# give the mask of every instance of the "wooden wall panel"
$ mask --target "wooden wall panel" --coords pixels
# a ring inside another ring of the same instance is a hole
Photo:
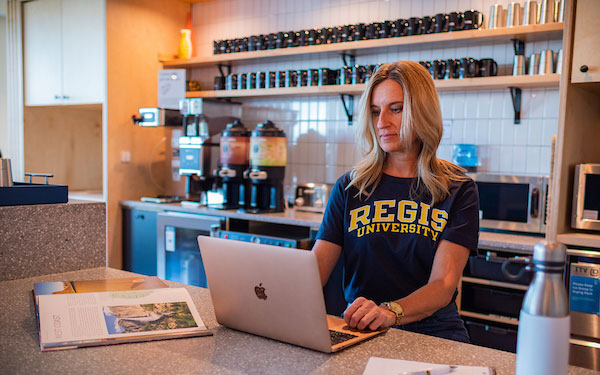
[[[24,108],[24,147],[27,151],[25,155],[25,172],[42,173],[54,173],[51,183],[68,185],[70,192],[83,190],[102,191],[102,105],[97,105],[65,106],[33,106]],[[43,182],[34,178],[35,182]]]
[[[107,170],[108,265],[120,269],[122,265],[122,218],[119,200],[136,200],[143,196],[150,196],[164,193],[167,167],[165,160],[166,145],[170,140],[169,128],[140,128],[132,125],[131,116],[137,113],[139,107],[157,106],[157,73],[161,66],[158,55],[175,55],[178,48],[180,29],[184,27],[191,4],[176,0],[107,0],[106,24],[107,56]],[[123,151],[130,152],[131,159],[130,163],[121,163],[121,155]]]

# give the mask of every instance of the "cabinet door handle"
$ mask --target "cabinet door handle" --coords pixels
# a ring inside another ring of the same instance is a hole
[[[63,94],[62,99],[69,99],[69,96],[64,95]]]
[[[138,214],[140,215],[136,215],[136,219],[139,219],[144,220],[145,218],[146,217],[142,214]]]
[[[580,72],[584,73],[588,72],[589,68],[587,65],[582,65],[580,68]]]
[[[57,95],[54,95],[54,99],[58,99],[56,100],[61,99],[61,96]]]
[[[534,188],[531,195],[531,201],[530,216],[536,219],[539,215],[539,205],[540,193],[539,189],[535,188]]]

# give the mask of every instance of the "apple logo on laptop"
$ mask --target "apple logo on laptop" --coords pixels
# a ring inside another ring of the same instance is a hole
[[[265,288],[263,287],[261,282],[259,285],[254,288],[256,294],[259,299],[267,300],[267,296],[265,293]]]

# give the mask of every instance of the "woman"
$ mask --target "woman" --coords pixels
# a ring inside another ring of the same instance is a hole
[[[362,146],[364,157],[351,171],[339,178],[331,194],[313,251],[317,256],[321,279],[324,285],[339,258],[343,256],[344,272],[343,289],[348,306],[344,313],[344,319],[351,327],[374,330],[391,326],[468,343],[469,339],[455,303],[457,285],[471,250],[476,250],[478,239],[478,200],[476,184],[463,174],[464,170],[446,161],[436,158],[436,151],[442,136],[442,118],[435,86],[426,69],[414,62],[401,61],[383,66],[370,78],[360,102],[360,116],[357,129],[357,139]]]

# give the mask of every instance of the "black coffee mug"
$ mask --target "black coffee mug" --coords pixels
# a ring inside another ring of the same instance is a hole
[[[448,27],[449,17],[447,14],[443,13],[439,13],[434,16],[434,33],[448,32]]]
[[[352,40],[354,41],[361,40],[365,40],[366,38],[366,34],[367,26],[362,23],[358,23],[360,24],[353,25],[351,28],[353,32],[353,35]]]
[[[451,12],[449,15],[448,27],[448,31],[458,31],[463,30],[464,26],[464,17],[462,13],[460,12]]]
[[[225,77],[221,76],[217,76],[214,80],[215,84],[215,90],[224,90],[225,88]]]
[[[238,75],[236,74],[230,74],[226,76],[225,87],[226,90],[230,90],[237,89],[237,83]]]
[[[277,48],[278,34],[276,33],[271,33],[269,34],[268,35],[268,49],[275,49]]]
[[[319,44],[328,44],[332,43],[332,39],[333,29],[331,28],[325,27],[320,29],[319,42]]]
[[[407,30],[408,28],[407,34],[408,36],[417,35],[421,34],[422,30],[422,20],[419,18],[415,17],[411,17],[408,21],[408,25]]]
[[[334,70],[327,68],[320,68],[319,71],[318,84],[319,86],[326,85],[335,85],[337,82],[337,76],[338,70]]]
[[[232,46],[231,47],[231,52],[236,53],[240,52],[240,49],[241,39],[235,39],[231,40],[231,42]]]
[[[266,72],[257,72],[256,75],[256,87],[257,89],[266,88]]]
[[[493,59],[489,58],[479,59],[479,76],[483,77],[488,76],[496,76],[498,73],[498,68],[497,64]]]
[[[361,84],[366,82],[366,76],[367,70],[365,66],[360,65],[356,65],[352,67],[351,82],[353,84]]]
[[[257,36],[256,46],[256,50],[266,50],[268,47],[267,43],[268,41],[268,36],[264,35],[265,34],[261,34]]]
[[[464,12],[463,11],[464,26],[464,30],[478,29],[482,26],[483,20],[483,14],[476,10],[468,10]]]
[[[387,38],[392,37],[394,36],[393,29],[393,22],[391,21],[383,21],[385,22],[381,22],[380,26],[379,35],[380,38]]]
[[[339,43],[343,41],[342,36],[343,32],[342,31],[342,27],[338,26],[337,26],[330,28],[332,29],[331,42],[334,43]]]
[[[446,66],[447,64],[445,60],[433,60],[432,63],[431,73],[433,79],[444,79],[446,72]]]
[[[297,41],[296,42],[298,46],[305,46],[309,45],[309,31],[307,30],[301,30],[297,33],[299,34],[296,36]]]
[[[307,72],[307,86],[319,86],[319,69],[308,69]]]
[[[287,47],[288,34],[284,32],[278,32],[276,35],[275,44],[275,48],[283,48]]]
[[[339,80],[338,80],[340,85],[352,84],[352,68],[347,66],[343,66],[345,67],[340,68],[339,73]]]
[[[408,21],[404,19],[399,19],[393,22],[393,33],[394,37],[397,37],[406,36],[408,32]]]
[[[421,33],[424,34],[430,34],[434,32],[435,23],[435,19],[429,16],[426,16],[422,18],[422,29]]]
[[[299,38],[299,32],[293,31],[289,31],[287,34],[286,48],[287,47],[294,47],[298,46],[297,41],[298,36]]]
[[[245,73],[240,73],[238,74],[237,85],[237,89],[246,89],[247,85],[247,74]]]
[[[276,77],[275,78],[275,84],[277,88],[287,87],[286,86],[286,79],[287,71],[279,71],[275,72]]]
[[[266,73],[265,86],[265,88],[273,88],[277,87],[276,84],[276,72],[272,71],[270,71]]]
[[[308,30],[308,45],[316,45],[317,43],[317,30],[315,29],[310,29],[312,30]]]
[[[459,60],[461,62],[459,78],[469,78],[476,77],[479,72],[479,65],[478,61],[472,58],[463,58]]]
[[[353,40],[353,36],[354,30],[353,30],[351,25],[345,25],[341,27],[341,41],[344,42],[352,41]]]
[[[297,82],[296,86],[299,87],[309,86],[308,85],[308,71],[306,70],[298,70],[297,73]]]
[[[285,87],[295,87],[297,86],[298,78],[298,72],[295,70],[288,70],[286,75],[285,76]]]
[[[461,61],[457,59],[448,59],[446,62],[446,70],[445,79],[456,79],[460,78],[460,73]]]
[[[248,37],[248,51],[255,51],[259,48],[257,48],[258,41],[258,37],[257,35],[253,35],[253,36]]]
[[[240,52],[247,52],[248,50],[249,38],[247,37],[245,37],[241,39],[240,46]]]
[[[378,39],[380,36],[379,32],[381,27],[381,25],[378,21],[370,24],[369,23],[366,27],[366,39]]]
[[[257,79],[257,74],[253,72],[254,73],[248,73],[247,76],[246,85],[246,89],[256,89]]]
[[[215,40],[214,42],[213,40],[213,54],[220,54],[220,41]]]
[[[429,61],[419,61],[419,64],[423,66],[430,74],[432,74],[431,71],[432,63]]]

